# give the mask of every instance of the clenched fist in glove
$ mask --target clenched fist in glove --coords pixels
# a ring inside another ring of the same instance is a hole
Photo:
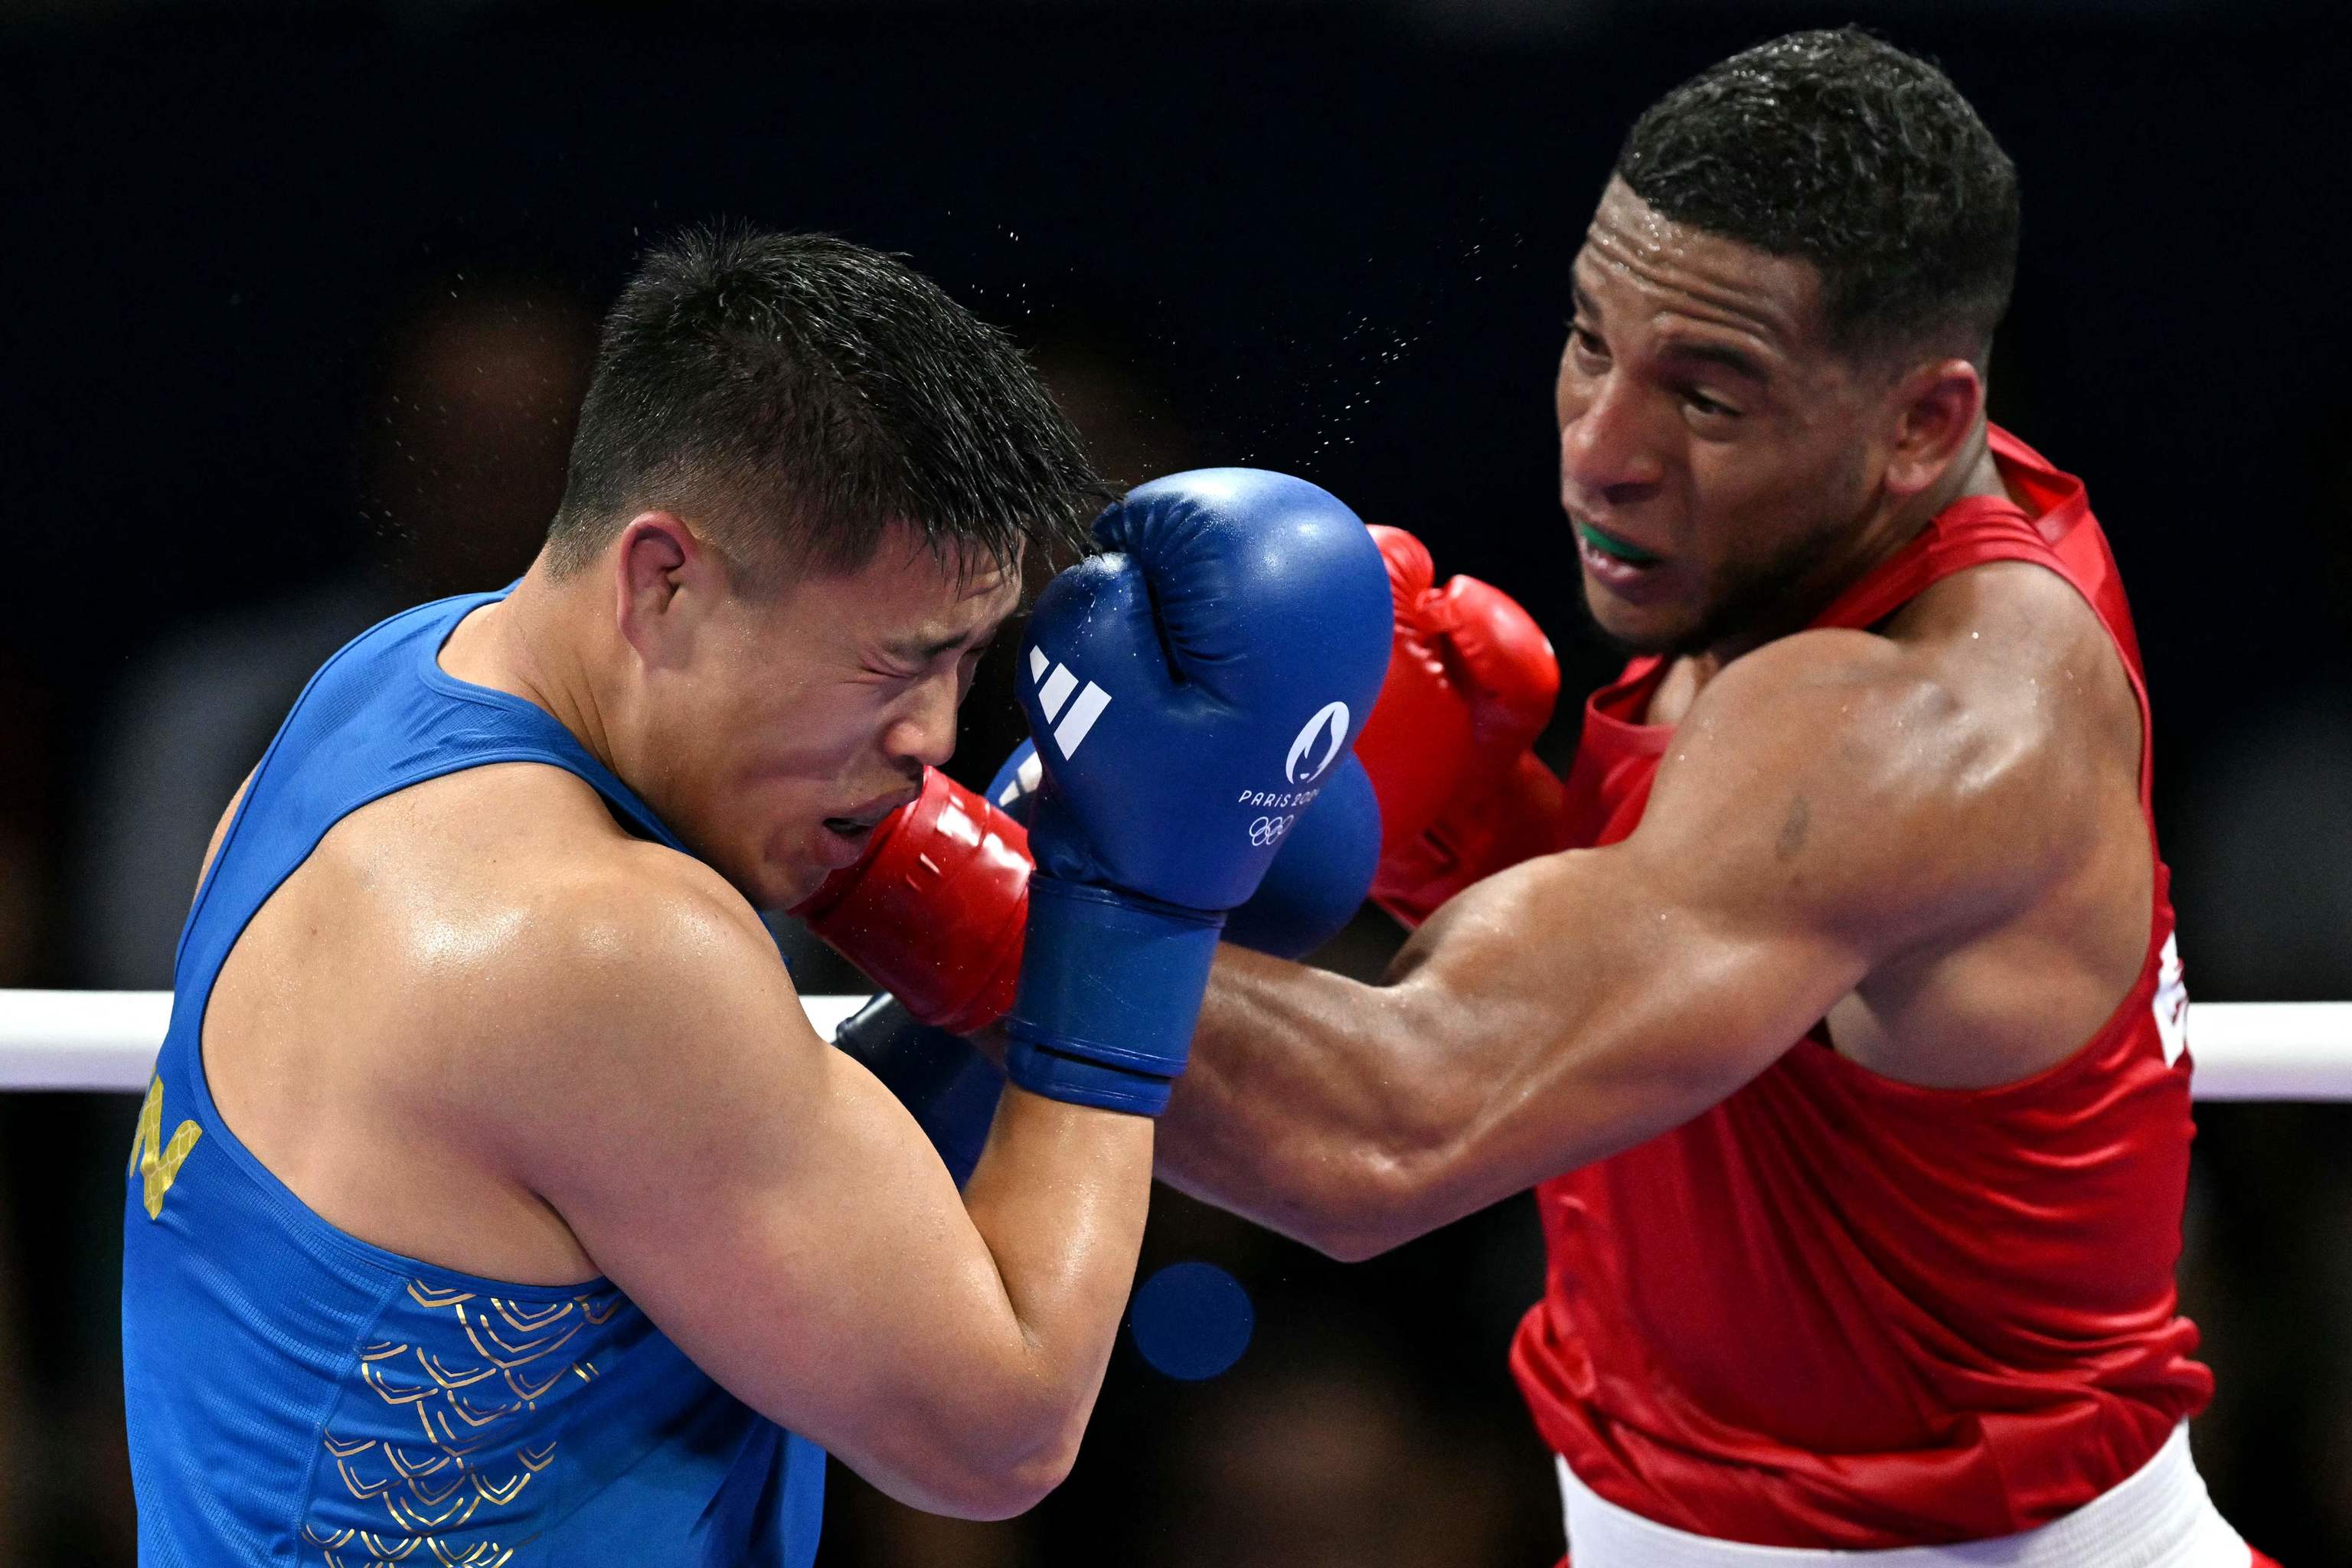
[[[1552,716],[1560,678],[1551,645],[1522,607],[1501,591],[1477,579],[1456,575],[1439,587],[1429,551],[1408,531],[1377,525],[1371,529],[1388,567],[1395,619],[1391,663],[1381,699],[1356,748],[1379,798],[1382,825],[1381,860],[1371,888],[1374,900],[1409,927],[1417,926],[1455,892],[1494,872],[1559,848],[1563,785],[1530,748]]]

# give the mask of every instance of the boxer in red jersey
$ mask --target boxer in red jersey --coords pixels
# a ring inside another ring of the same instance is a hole
[[[1377,986],[1225,949],[1159,1153],[1175,1184],[1348,1258],[1372,1254],[1535,1185],[1550,1256],[1548,1289],[1518,1333],[1512,1363],[1560,1468],[1576,1568],[1811,1563],[2243,1565],[2260,1561],[2207,1501],[2185,1435],[2212,1387],[2173,1287],[2191,1129],[2184,995],[2148,801],[2149,720],[2137,647],[2115,566],[2082,486],[1985,418],[1987,353],[2013,278],[2018,204],[2011,163],[1948,79],[1886,44],[1844,31],[1794,35],[1731,58],[1666,96],[1632,131],[1571,273],[1575,316],[1557,381],[1560,491],[1593,620],[1637,658],[1589,704],[1576,766],[1563,783],[1523,752],[1548,704],[1541,639],[1511,632],[1507,600],[1419,629],[1430,658],[1393,662],[1383,706],[1457,702],[1475,745],[1362,748],[1382,801],[1434,800],[1433,818],[1388,826],[1381,901],[1423,926]],[[1459,768],[1436,788],[1406,768]]]

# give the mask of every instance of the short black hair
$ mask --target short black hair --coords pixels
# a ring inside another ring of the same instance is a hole
[[[1670,91],[1640,117],[1624,142],[1614,171],[1634,195],[1663,216],[1775,255],[1810,261],[1822,277],[1825,324],[1836,346],[1864,352],[1905,348],[1965,333],[1980,361],[2012,294],[2020,203],[2014,166],[1973,109],[1940,69],[1854,27],[1791,33],[1731,57]]]
[[[1084,526],[1109,499],[1071,426],[1014,344],[898,258],[828,236],[717,226],[691,229],[649,249],[607,317],[572,444],[565,492],[548,533],[550,562],[559,575],[585,565],[640,509],[673,509],[708,532],[730,567],[761,583],[784,571],[847,572],[864,566],[892,526],[910,526],[937,555],[1010,564],[1025,545],[1039,558],[1084,547]]]

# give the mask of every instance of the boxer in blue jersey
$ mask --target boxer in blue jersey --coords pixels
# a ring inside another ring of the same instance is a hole
[[[1222,469],[1146,486],[1095,523],[1096,553],[1047,587],[1018,662],[1052,719],[1029,842],[1038,859],[1005,1056],[1011,1083],[962,1193],[905,1109],[862,1065],[815,1037],[755,910],[790,906],[867,857],[876,825],[936,789],[977,655],[1016,603],[1023,559],[1070,539],[1101,498],[1069,429],[1008,343],[898,262],[832,239],[695,236],[654,253],[608,319],[562,507],[541,557],[512,588],[423,605],[362,635],[319,671],[222,820],[176,957],[174,1009],[127,1169],[122,1337],[143,1564],[808,1564],[816,1544],[825,1451],[915,1506],[980,1518],[1025,1510],[1068,1470],[1129,1291],[1150,1178],[1154,1123],[1184,1058],[1223,913],[1250,897],[1275,850],[1244,803],[1335,763],[1379,688],[1390,636],[1380,555],[1347,509],[1301,480]]]

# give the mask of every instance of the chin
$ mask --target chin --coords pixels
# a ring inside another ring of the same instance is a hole
[[[741,885],[741,889],[755,909],[763,912],[784,912],[802,903],[817,891],[828,874],[822,867],[771,866],[761,867],[756,881]]]
[[[1589,584],[1581,596],[1589,622],[1603,641],[1628,658],[1674,654],[1686,650],[1695,627],[1691,617],[1663,606],[1631,607]]]
[[[832,863],[810,847],[796,854],[779,846],[756,868],[761,879],[761,909],[787,910],[809,900],[834,873]]]
[[[763,913],[785,911],[813,894],[827,874],[825,868],[805,858],[755,848],[743,855],[704,854],[700,858],[756,910]]]

